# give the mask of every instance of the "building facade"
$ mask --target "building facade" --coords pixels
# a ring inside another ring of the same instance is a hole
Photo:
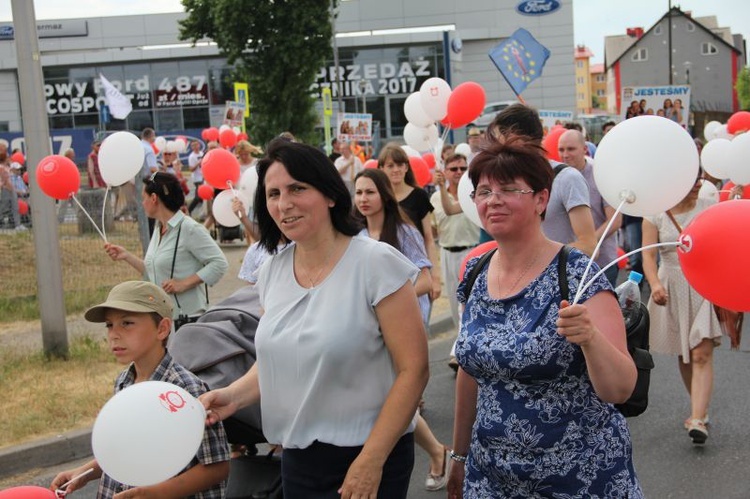
[[[591,80],[590,69],[590,59],[593,55],[589,48],[583,45],[579,45],[575,47],[574,57],[575,63],[575,69],[576,107],[577,114],[586,114],[591,113],[592,105]]]
[[[694,18],[690,14],[674,7],[645,32],[639,28],[630,30],[628,35],[609,37],[605,40],[605,63],[607,74],[607,99],[608,111],[613,114],[621,113],[621,91],[624,86],[689,85],[691,89],[691,112],[715,112],[732,113],[740,109],[734,84],[738,73],[746,64],[745,41],[741,35],[733,35],[729,28],[719,27],[714,16]]]
[[[520,27],[527,29],[552,53],[540,78],[531,84],[523,96],[528,103],[542,109],[575,110],[574,76],[570,58],[573,41],[572,0],[473,0],[469,3],[456,0],[360,0],[341,2],[335,22],[339,67],[335,67],[333,56],[321,69],[313,90],[331,86],[335,108],[340,104],[346,111],[372,113],[382,139],[399,138],[407,121],[403,114],[403,101],[429,77],[444,77],[453,87],[467,80],[483,85],[489,102],[516,98],[488,57],[488,51]],[[208,39],[192,47],[179,40],[178,22],[185,13],[38,21],[39,44],[45,82],[43,96],[53,137],[65,132],[77,146],[97,131],[125,129],[137,131],[151,125],[160,133],[183,134],[221,123],[226,101],[234,99],[231,69]],[[12,23],[0,24],[0,135],[22,148],[22,124]],[[133,111],[126,120],[115,120],[106,115],[100,73],[131,99]],[[53,153],[72,144],[56,141]]]
[[[607,88],[606,73],[604,69],[604,63],[590,65],[590,90],[592,97],[592,113],[596,113],[598,112],[605,113],[607,108]]]

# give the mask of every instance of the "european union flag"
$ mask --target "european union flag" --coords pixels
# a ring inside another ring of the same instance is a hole
[[[514,91],[516,95],[520,95],[532,81],[541,75],[543,67],[550,55],[550,51],[536,40],[527,30],[519,28],[508,38],[492,49],[489,53],[489,57]]]

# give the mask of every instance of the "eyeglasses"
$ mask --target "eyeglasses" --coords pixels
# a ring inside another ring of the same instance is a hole
[[[478,191],[473,191],[470,195],[471,199],[476,203],[487,203],[491,198],[495,197],[499,200],[507,201],[513,199],[518,199],[523,194],[534,194],[535,190],[527,190],[515,188],[505,187],[500,189],[497,191],[493,191],[489,189],[482,189]]]
[[[468,167],[464,166],[460,166],[462,167],[453,167],[447,168],[447,170],[454,173],[459,171],[464,172],[468,171]]]

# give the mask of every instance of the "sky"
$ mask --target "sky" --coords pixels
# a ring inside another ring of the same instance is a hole
[[[624,34],[627,27],[642,27],[647,30],[669,9],[669,0],[572,0],[574,12],[574,43],[587,45],[592,51],[594,55],[592,63],[603,62],[604,36]],[[77,18],[171,12],[182,11],[181,0],[34,0],[37,19],[54,19]],[[712,2],[705,0],[672,0],[672,6],[678,6],[684,11],[692,11],[695,17],[716,15],[720,26],[729,26],[733,33],[739,33],[750,39],[750,2],[746,0],[719,0]],[[0,22],[10,21],[12,17],[10,0],[0,0]],[[519,0],[496,0],[517,3]],[[560,0],[565,3],[571,0]]]

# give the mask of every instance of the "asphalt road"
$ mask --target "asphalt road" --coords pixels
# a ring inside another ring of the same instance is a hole
[[[747,415],[750,411],[750,399],[747,391],[750,355],[750,327],[745,326],[742,349],[738,352],[729,351],[728,342],[715,352],[715,388],[711,412],[710,438],[704,447],[693,446],[682,425],[689,412],[689,400],[680,380],[675,358],[655,355],[656,367],[652,375],[649,409],[642,415],[629,420],[633,441],[635,465],[647,498],[750,498],[750,427]],[[454,374],[447,366],[447,357],[454,336],[445,334],[430,341],[431,379],[425,394],[426,406],[425,416],[437,438],[449,445],[451,441],[454,392]],[[415,499],[445,497],[445,492],[428,492],[423,489],[424,480],[428,467],[427,455],[418,449],[409,497]],[[12,485],[48,485],[57,470],[71,467],[77,463],[69,463],[52,469],[43,470]],[[91,484],[84,489],[69,496],[75,499],[94,499],[96,490],[95,485]]]

